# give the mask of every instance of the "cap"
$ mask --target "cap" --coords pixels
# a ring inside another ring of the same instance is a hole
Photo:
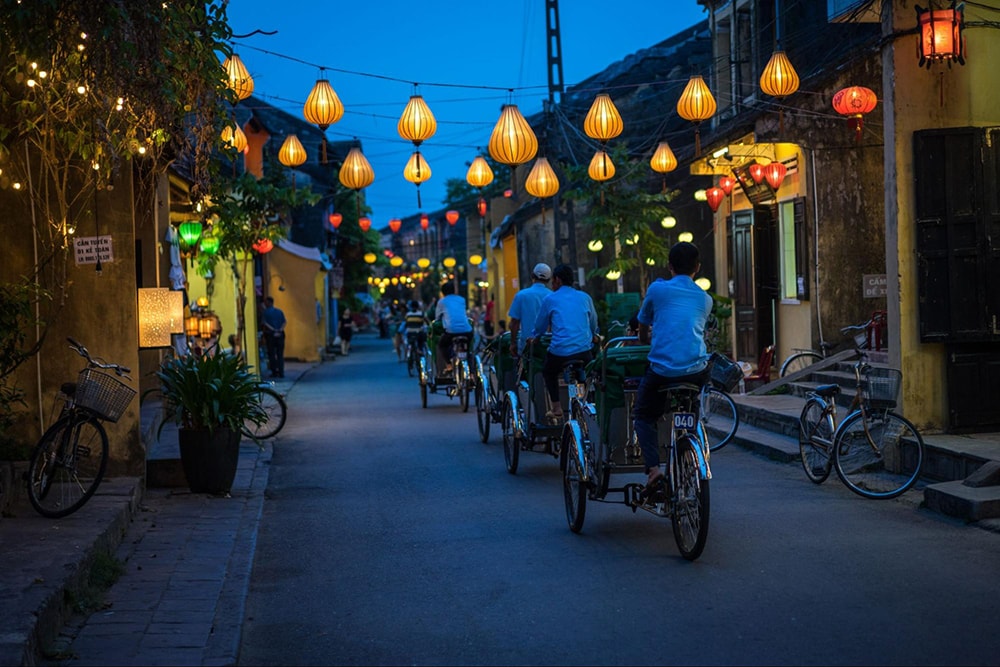
[[[546,263],[537,263],[532,271],[533,277],[540,280],[547,281],[551,279],[552,275],[552,270]]]

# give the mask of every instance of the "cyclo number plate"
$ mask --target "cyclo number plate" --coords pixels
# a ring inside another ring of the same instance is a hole
[[[673,429],[678,430],[694,430],[697,421],[695,413],[681,412],[677,412],[673,414]]]

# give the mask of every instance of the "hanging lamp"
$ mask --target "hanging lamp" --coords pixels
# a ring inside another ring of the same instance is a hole
[[[454,226],[460,218],[460,213],[456,210],[448,210],[445,215],[445,217],[450,226]]]
[[[763,92],[779,100],[794,94],[799,88],[799,78],[794,68],[784,52],[776,49],[760,77],[760,85]],[[779,107],[779,132],[783,133],[783,108]]]
[[[599,150],[594,155],[588,167],[588,176],[593,180],[602,183],[612,178],[616,174],[616,169],[612,160],[604,150]],[[602,207],[605,203],[605,194],[603,184],[600,189],[600,201]]]
[[[501,114],[492,132],[488,146],[489,153],[497,162],[507,165],[511,168],[511,189],[514,189],[516,167],[526,163],[536,156],[538,148],[538,142],[536,136],[516,105],[507,104],[502,107]]]
[[[394,218],[389,221],[388,225],[391,231],[394,233],[398,232],[400,230],[402,222],[399,218]]]
[[[716,212],[726,195],[722,188],[718,187],[711,187],[706,190],[706,200],[712,211]]]
[[[422,229],[426,231],[429,227],[429,218],[426,214],[422,213],[420,216],[419,223]]]
[[[726,175],[727,176],[722,176],[719,180],[718,186],[727,196],[731,194],[734,188],[736,182],[734,178],[730,176]]]
[[[754,183],[759,184],[764,180],[764,168],[765,166],[755,161],[748,166],[748,171]]]
[[[415,184],[417,188],[417,196],[418,208],[422,207],[419,186],[431,177],[432,173],[430,168],[426,161],[422,156],[418,149],[410,157],[403,171],[404,178],[408,181]]]
[[[370,164],[361,151],[360,147],[356,146],[350,149],[340,169],[338,178],[344,186],[355,191],[357,215],[360,219],[360,190],[371,184],[374,180],[374,172]]]
[[[683,118],[695,124],[695,156],[700,155],[700,136],[699,127],[700,123],[711,118],[715,113],[717,106],[713,96],[701,75],[695,75],[690,78],[677,104],[678,114]]]
[[[934,63],[947,62],[950,68],[952,61],[965,65],[965,40],[962,33],[964,27],[963,16],[963,4],[959,5],[953,0],[949,9],[925,9],[916,5],[918,38],[918,67],[927,66],[929,70]]]
[[[339,227],[342,221],[342,215],[338,212],[334,212],[336,213],[331,213],[328,217],[329,222],[335,230]]]
[[[303,107],[303,115],[307,121],[318,126],[323,134],[321,145],[321,153],[320,164],[328,164],[327,153],[327,141],[325,133],[329,126],[339,121],[344,113],[344,106],[326,78],[319,78],[316,82]]]
[[[201,222],[196,220],[189,220],[180,224],[178,228],[178,234],[181,242],[188,248],[194,248],[201,236],[203,227]]]
[[[676,169],[678,165],[677,159],[667,141],[661,141],[650,160],[650,166],[655,172],[663,174],[662,181],[661,193],[666,193],[665,180],[665,174],[670,172]]]
[[[412,95],[409,100],[398,122],[397,127],[398,134],[404,139],[411,141],[417,147],[424,141],[432,137],[436,131],[436,119],[421,95]]]
[[[467,182],[472,186],[481,189],[489,185],[494,179],[494,173],[485,159],[479,154],[473,161],[469,167],[466,177]]]
[[[278,158],[280,163],[285,166],[292,169],[292,185],[294,191],[295,185],[295,169],[306,161],[307,157],[305,149],[295,134],[289,134],[284,141],[279,151]]]
[[[238,55],[234,53],[226,58],[223,64],[223,68],[226,74],[226,84],[229,89],[233,91],[237,99],[237,103],[247,98],[253,93],[254,87],[254,82],[247,69]]]
[[[833,96],[832,106],[839,114],[847,118],[851,128],[855,133],[855,141],[860,145],[864,114],[870,113],[875,107],[877,103],[877,97],[873,91],[863,86],[852,86],[839,91]]]
[[[273,249],[274,245],[273,241],[266,238],[262,238],[254,242],[252,245],[253,250],[254,250],[260,254],[265,254],[269,252]]]
[[[559,191],[559,181],[554,171],[545,157],[538,157],[525,182],[525,188],[529,194],[543,200],[548,197],[554,196]],[[542,201],[541,207],[542,225],[545,222],[544,201]]]
[[[608,94],[602,93],[597,95],[584,121],[584,130],[588,137],[599,141],[603,144],[621,134],[623,130],[623,123],[621,115]]]
[[[228,124],[224,127],[221,133],[221,138],[225,145],[239,153],[243,153],[246,151],[248,144],[246,136],[237,122],[232,125]]]
[[[358,225],[362,232],[367,232],[371,227],[372,222],[370,218],[366,216],[359,217]]]
[[[781,162],[776,160],[772,162],[764,167],[764,174],[766,179],[769,184],[776,192],[780,187],[787,172],[786,166]]]

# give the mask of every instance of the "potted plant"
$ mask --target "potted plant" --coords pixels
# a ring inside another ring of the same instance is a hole
[[[260,404],[256,378],[240,356],[225,352],[194,354],[168,360],[156,374],[160,381],[160,388],[166,413],[159,431],[169,421],[178,426],[181,463],[191,491],[197,493],[228,493],[236,474],[242,427],[245,421],[263,423],[267,418]]]

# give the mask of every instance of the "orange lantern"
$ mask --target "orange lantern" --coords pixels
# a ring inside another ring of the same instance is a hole
[[[280,163],[287,167],[293,168],[299,166],[305,162],[307,158],[305,150],[301,142],[295,134],[289,134],[284,141],[279,151],[278,158]]]
[[[610,179],[615,175],[616,171],[614,163],[605,151],[599,149],[595,154],[590,162],[588,169],[588,174],[591,179],[595,181],[602,182]]]
[[[735,185],[735,179],[730,176],[724,176],[719,179],[718,187],[722,189],[727,196],[731,194],[733,189]]]
[[[713,187],[706,190],[706,200],[713,212],[717,211],[723,199],[725,198],[726,194],[720,187]]]
[[[653,170],[664,175],[662,181],[662,193],[666,193],[665,178],[665,174],[676,169],[678,165],[678,161],[667,141],[659,142],[659,144],[650,161],[650,165]]]
[[[484,198],[480,197],[477,203],[477,210],[480,216],[481,217],[485,217],[487,210],[487,203]]]
[[[247,150],[248,144],[246,136],[238,123],[231,125],[227,125],[222,129],[221,137],[224,143],[229,147],[235,150],[239,153],[243,153]]]
[[[270,239],[264,238],[260,239],[253,243],[252,248],[260,254],[265,254],[271,251],[274,246],[273,242]]]
[[[858,86],[852,86],[838,91],[834,96],[832,102],[833,108],[840,114],[848,119],[850,127],[854,130],[856,142],[860,144],[863,121],[863,115],[872,111],[877,103],[877,98],[874,92],[866,87]]]
[[[502,107],[501,115],[494,128],[489,141],[488,148],[493,159],[512,168],[525,163],[532,159],[537,152],[538,146],[537,138],[532,129],[523,116],[516,105],[508,104]]]
[[[367,232],[370,228],[372,223],[370,218],[366,216],[362,216],[358,221],[359,227],[363,232]]]
[[[490,166],[482,156],[477,156],[471,164],[467,172],[466,180],[472,186],[480,189],[490,184],[494,179],[494,174]]]
[[[338,229],[342,221],[342,214],[334,212],[336,213],[331,213],[328,217],[330,223],[334,229]]]
[[[623,122],[619,112],[608,94],[602,93],[597,95],[584,121],[584,130],[588,137],[598,140],[603,144],[621,134],[623,130]]]
[[[699,126],[700,122],[707,120],[715,114],[717,106],[709,88],[700,75],[694,75],[690,79],[677,103],[678,114],[683,118],[695,124],[695,155],[700,155],[700,139]]]
[[[764,167],[764,174],[767,181],[776,192],[780,187],[787,172],[787,169],[783,163],[779,161],[774,161]]]
[[[764,165],[755,162],[749,165],[748,170],[751,177],[756,184],[760,184],[764,179]]]
[[[388,223],[390,230],[394,233],[398,232],[401,227],[401,220],[397,218],[393,218]]]
[[[447,222],[451,225],[455,225],[458,220],[459,220],[460,216],[459,212],[455,210],[448,210],[445,215]]]
[[[427,214],[421,214],[420,219],[420,225],[422,229],[427,230],[429,226],[429,219]]]
[[[916,6],[919,39],[918,46],[919,67],[927,65],[928,69],[936,62],[947,61],[950,65],[953,60],[962,65],[965,65],[965,41],[962,35],[963,23],[963,13],[953,1],[950,9],[926,10]]]
[[[318,126],[323,134],[320,163],[327,164],[327,144],[325,132],[328,127],[341,119],[344,113],[344,106],[326,78],[317,80],[306,101],[303,108],[303,114],[306,120]]]
[[[226,74],[226,84],[228,88],[234,92],[238,102],[244,100],[252,94],[254,89],[254,84],[253,80],[239,56],[234,53],[224,60],[223,67]]]
[[[397,127],[398,132],[401,137],[410,141],[417,147],[424,141],[432,137],[436,131],[436,120],[422,96],[418,95],[412,95],[409,100],[398,122]]]

